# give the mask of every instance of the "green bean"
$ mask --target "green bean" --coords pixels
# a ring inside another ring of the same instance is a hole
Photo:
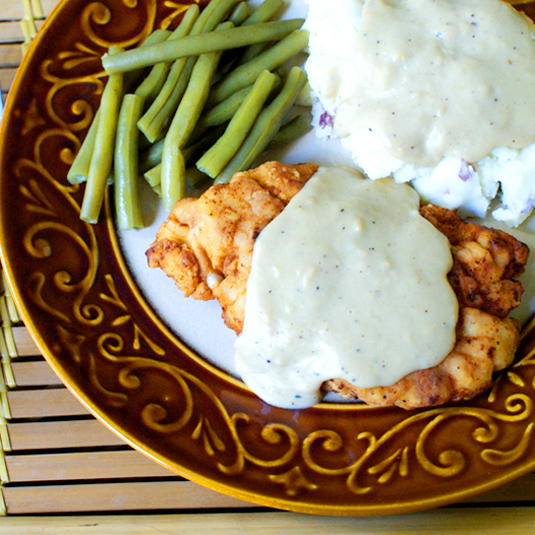
[[[283,37],[302,26],[304,19],[291,19],[280,21],[263,23],[247,26],[242,26],[221,31],[214,31],[203,34],[184,37],[183,39],[166,41],[145,48],[131,49],[115,55],[105,54],[102,59],[103,66],[108,74],[118,72],[125,72],[159,63],[165,61],[171,61],[181,57],[201,55],[206,53],[236,48],[257,43],[275,40]]]
[[[185,175],[189,187],[194,187],[205,180],[210,178],[195,166],[192,166],[188,168],[187,167]]]
[[[172,33],[171,31],[164,29],[156,29],[141,43],[140,47],[144,47],[164,41],[170,37]]]
[[[139,164],[140,172],[144,173],[151,169],[157,165],[161,162],[161,156],[163,149],[164,139],[162,139],[157,142],[151,145],[144,151],[140,155],[139,160]]]
[[[150,34],[141,44],[140,47],[145,47],[165,41],[170,36],[172,32],[162,29],[157,29]],[[129,90],[129,88],[133,86],[143,72],[143,69],[137,69],[139,70],[132,71],[126,74],[124,78],[124,84],[125,90]]]
[[[214,107],[203,113],[199,119],[191,136],[191,140],[196,140],[201,139],[205,131],[211,127],[221,125],[227,122],[231,119],[238,109],[243,100],[251,90],[252,84],[235,93]]]
[[[160,94],[169,78],[168,76],[171,66],[171,62],[162,62],[153,66],[150,72],[137,89],[136,94],[140,96],[151,104]],[[184,16],[179,24],[169,37],[168,40],[180,39],[189,34],[193,25],[199,14],[199,9],[198,5],[194,4],[187,9]],[[142,130],[149,141],[153,140]]]
[[[251,14],[251,7],[246,1],[242,1],[237,4],[228,17],[228,21],[232,23],[235,27],[241,25],[246,18]],[[218,69],[214,76],[213,84],[215,79],[216,80],[221,77],[223,72],[228,70],[233,61],[233,51],[226,51],[222,58],[221,63],[224,69]],[[214,28],[205,28],[205,32]]]
[[[143,115],[138,122],[138,127],[152,144],[161,136],[164,125],[169,116],[174,112],[185,89],[185,83],[182,88],[176,87],[186,64],[187,58],[182,58],[174,61],[171,67],[168,71],[167,77],[149,108]],[[197,5],[192,5],[186,12],[177,30],[181,30],[177,38],[188,35],[197,19],[199,9]]]
[[[238,3],[230,15],[229,20],[236,26],[241,25],[251,14],[251,8],[247,1],[242,1]]]
[[[308,32],[304,31],[295,31],[252,60],[238,67],[231,72],[212,89],[207,105],[215,105],[231,95],[238,90],[252,83],[263,70],[271,70],[280,65],[305,48],[308,42]]]
[[[128,94],[123,97],[118,119],[114,158],[114,185],[116,217],[119,229],[143,228],[143,221],[138,190],[138,131],[136,123],[142,112],[143,106],[143,98],[135,94]]]
[[[259,75],[253,87],[243,101],[236,113],[231,120],[225,132],[221,137],[203,156],[197,163],[198,169],[214,179],[236,153],[254,123],[271,91],[276,80],[277,76],[266,70]]]
[[[280,12],[284,4],[283,0],[265,0],[251,15],[249,18],[244,21],[243,25],[248,25],[260,23],[268,21],[279,12]],[[245,49],[242,56],[239,59],[239,64],[246,63],[261,53],[266,47],[267,43],[260,43],[249,46]]]
[[[161,173],[162,165],[158,164],[144,174],[146,180],[153,190],[160,187],[159,194],[161,197]],[[193,187],[203,180],[209,178],[206,174],[203,173],[194,166],[185,168],[185,177],[187,184],[191,187]]]
[[[243,56],[246,53],[250,54],[249,59],[259,54],[265,47],[267,43],[263,43],[256,45],[252,45],[243,49],[237,50],[228,50],[222,61],[225,67],[224,69],[219,69],[214,79],[215,84],[232,69],[236,63],[244,63]],[[259,23],[266,22],[280,9],[283,4],[282,0],[268,0],[252,12],[245,20],[240,23],[245,26]],[[242,55],[240,58],[240,52]]]
[[[196,4],[191,4],[188,8],[184,13],[184,15],[182,19],[168,40],[173,39],[178,39],[182,38],[190,33],[195,23],[199,16],[200,10],[199,6]]]
[[[165,208],[170,210],[176,201],[185,195],[185,166],[184,157],[181,150],[185,145],[202,111],[208,95],[211,81],[219,60],[221,52],[204,53],[198,58],[192,73],[188,86],[178,107],[165,139],[162,157],[162,169],[161,178],[162,194]]]
[[[268,43],[259,43],[252,45],[248,46],[244,51],[241,57],[239,58],[238,65],[241,65],[247,63],[262,53],[269,45]]]
[[[163,149],[164,139],[162,139],[157,142],[151,145],[145,150],[140,154],[139,161],[140,172],[144,173],[160,163]]]
[[[154,142],[162,136],[185,91],[197,58],[193,57],[184,57],[174,61],[168,77],[159,94],[151,106],[139,121],[138,126],[150,142]],[[203,11],[193,26],[189,35],[196,35],[213,30],[220,21],[230,10],[237,0],[212,0],[208,7]],[[232,27],[229,21],[225,27]]]
[[[279,129],[285,116],[292,106],[306,82],[306,76],[303,70],[293,66],[279,94],[261,113],[252,129],[239,150],[215,181],[215,183],[226,183],[234,173],[248,168],[270,142]]]
[[[91,223],[97,223],[104,196],[106,182],[112,168],[113,150],[117,125],[117,119],[123,91],[123,77],[121,73],[110,75],[103,93],[100,106],[101,113],[96,133],[95,142],[80,214],[81,219]]]
[[[169,63],[160,63],[153,66],[150,72],[137,89],[134,93],[150,103],[157,96],[167,77],[169,69]]]
[[[269,20],[277,14],[281,10],[284,5],[284,0],[265,0],[261,5],[257,7],[249,17],[244,21],[243,25],[250,25],[265,22]]]
[[[229,121],[238,109],[240,105],[253,86],[251,85],[235,93],[214,107],[203,113],[199,119],[191,136],[192,140],[199,140],[206,130],[211,127],[221,125]]]
[[[152,187],[160,185],[161,181],[161,169],[162,165],[160,163],[145,172],[144,173],[144,177],[148,184]]]
[[[203,10],[192,32],[192,35],[209,32],[215,28],[225,17],[229,13],[233,6],[241,0],[211,0]]]
[[[92,122],[84,140],[72,164],[67,176],[69,183],[73,184],[85,182],[87,178],[96,135],[97,125],[100,114],[100,109],[97,109],[93,118]],[[151,33],[140,46],[143,47],[160,42],[166,39],[172,33],[166,30],[158,29]],[[125,89],[134,83],[136,78],[141,74],[141,70],[128,73],[124,79],[124,83]]]
[[[252,84],[239,90],[215,106],[203,113],[196,127],[196,131],[199,130],[199,133],[212,126],[216,126],[224,123],[230,120],[252,88]]]
[[[67,179],[70,184],[78,184],[86,181],[88,174],[95,142],[100,114],[100,108],[98,108],[94,116],[92,122],[84,140],[67,174]]]
[[[164,145],[164,154],[162,158],[160,180],[164,208],[171,211],[176,201],[186,196],[187,187],[185,174],[186,170],[185,162],[182,150],[177,145],[166,148]]]
[[[275,135],[272,140],[271,145],[280,144],[286,144],[291,142],[304,135],[312,129],[310,112],[297,115],[287,123],[283,125],[279,131]]]
[[[202,114],[192,134],[192,139],[198,139],[209,127],[221,125],[229,121],[233,116],[253,86],[250,85],[239,90],[212,108]],[[278,88],[281,82],[280,76],[276,76],[272,91]]]
[[[169,63],[160,63],[153,66],[147,76],[142,81],[140,85],[135,89],[135,94],[150,102],[154,99],[165,81],[169,68]]]
[[[190,165],[195,160],[208,148],[217,141],[224,131],[222,126],[207,130],[201,138],[183,149],[183,153],[186,165]],[[144,173],[161,163],[163,148],[165,140],[163,139],[153,145],[141,156],[140,163],[140,170]]]
[[[296,105],[300,106],[311,107],[313,102],[312,97],[312,91],[311,87],[308,82],[307,83],[301,92],[296,101]]]
[[[219,126],[208,130],[199,140],[198,140],[184,148],[183,150],[185,161],[187,166],[194,163],[202,154],[206,150],[217,141],[224,131],[224,126]]]

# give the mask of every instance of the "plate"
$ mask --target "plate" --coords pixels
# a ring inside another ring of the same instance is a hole
[[[491,391],[467,403],[409,412],[393,408],[375,408],[357,404],[324,403],[306,410],[286,410],[270,407],[258,399],[239,381],[194,350],[195,342],[175,333],[147,300],[126,259],[134,254],[116,234],[107,198],[105,215],[95,227],[78,219],[83,188],[66,183],[66,173],[99,101],[105,79],[98,56],[111,44],[127,47],[138,44],[154,27],[173,25],[189,2],[146,0],[62,0],[27,53],[13,86],[2,125],[0,155],[0,234],[4,267],[22,317],[51,366],[86,407],[130,444],[178,474],[229,495],[263,505],[302,512],[341,515],[387,514],[420,510],[454,502],[499,485],[535,469],[535,322],[527,326],[516,364],[498,378]],[[189,321],[196,323],[196,336],[211,340],[211,329],[203,323],[204,310],[196,309]]]

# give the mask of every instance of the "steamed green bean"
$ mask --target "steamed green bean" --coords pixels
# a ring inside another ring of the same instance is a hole
[[[132,49],[115,55],[107,54],[103,56],[102,62],[107,73],[125,72],[159,63],[163,61],[171,61],[182,57],[199,55],[211,52],[237,48],[261,42],[270,41],[282,38],[302,26],[304,19],[292,19],[280,21],[263,23],[254,25],[238,27],[220,31],[214,31],[199,35],[188,36],[178,40],[165,41],[145,48]]]
[[[197,58],[193,57],[184,57],[174,61],[166,81],[157,97],[151,106],[139,121],[138,126],[150,142],[154,142],[163,135],[185,91]],[[224,17],[228,14],[232,7],[236,4],[237,0],[212,0],[195,22],[192,28],[180,37],[185,37],[189,31],[190,36],[198,35],[214,29]],[[225,28],[233,27],[228,23]]]
[[[96,137],[97,133],[100,114],[100,107],[94,115],[92,122],[84,140],[68,172],[67,177],[69,183],[74,184],[85,182],[88,175]]]
[[[259,114],[275,83],[277,76],[267,71],[263,71],[258,77],[253,86],[232,118],[225,132],[220,138],[203,156],[197,163],[198,169],[214,179],[236,153],[244,140]]]
[[[191,33],[192,35],[196,35],[208,32],[214,29],[225,17],[240,0],[211,0],[202,11]]]
[[[145,47],[165,41],[170,36],[172,32],[162,29],[158,29],[154,31],[141,43],[140,48]],[[124,84],[125,90],[129,90],[139,78],[143,74],[143,69],[137,69],[139,70],[132,71],[126,74],[124,78]]]
[[[281,11],[284,4],[283,0],[265,0],[251,15],[249,18],[244,21],[243,25],[250,25],[269,21],[273,17],[279,12]],[[246,63],[261,53],[266,47],[267,43],[259,43],[248,46],[244,51],[242,55],[239,59],[240,64]]]
[[[166,120],[174,112],[183,93],[184,89],[177,88],[177,84],[184,69],[187,59],[182,58],[172,63],[165,81],[146,112],[142,116],[138,122],[138,127],[149,141],[153,143],[160,137]],[[178,38],[182,38],[191,32],[199,13],[199,9],[197,5],[192,5],[186,12],[174,35]]]
[[[120,229],[143,228],[143,221],[138,190],[138,140],[139,132],[137,128],[137,122],[143,110],[143,98],[135,94],[126,94],[123,99],[118,118],[114,157],[114,184],[116,219]]]
[[[251,8],[247,1],[242,1],[238,3],[230,15],[229,20],[236,26],[241,25],[251,14]]]
[[[246,96],[250,91],[253,86],[252,84],[239,90],[202,114],[192,135],[193,140],[199,138],[209,127],[216,126],[223,124],[230,120],[236,112]],[[281,80],[279,76],[275,75],[276,78],[272,90],[277,89],[280,84]]]
[[[157,194],[161,197],[161,164],[159,164],[147,171],[144,175],[147,182],[155,192],[158,188]],[[194,187],[203,180],[209,178],[207,175],[198,170],[196,166],[189,167],[186,167],[185,174],[185,178],[187,183],[190,187]]]
[[[176,201],[184,196],[186,192],[185,175],[185,166],[184,157],[181,150],[186,144],[201,113],[209,93],[210,83],[222,52],[211,52],[199,56],[192,73],[188,86],[178,107],[165,139],[162,157],[161,186],[164,205],[169,211]]]
[[[304,31],[295,31],[247,63],[239,66],[230,73],[213,88],[208,101],[208,105],[215,105],[231,95],[238,90],[252,83],[263,70],[271,70],[280,65],[301,51],[307,46],[308,40],[308,32]]]
[[[250,25],[265,22],[269,20],[277,14],[281,10],[284,5],[284,0],[266,0],[255,9],[254,9],[253,13],[244,21],[244,25]]]
[[[194,187],[205,180],[210,178],[195,166],[190,167],[186,168],[186,172],[185,174],[187,183],[189,187]]]
[[[91,223],[97,223],[104,196],[106,183],[112,167],[114,142],[117,126],[117,119],[123,91],[123,76],[120,72],[110,76],[103,93],[100,107],[101,113],[96,133],[95,142],[80,214],[81,219]]]
[[[136,90],[135,94],[142,98],[145,102],[146,99],[150,102],[156,97],[166,80],[169,69],[169,63],[163,62],[153,66],[150,72]]]
[[[93,151],[98,121],[100,114],[100,106],[96,111],[89,129],[77,154],[71,166],[67,176],[69,183],[74,184],[84,182],[87,180],[91,158]],[[143,42],[140,46],[144,47],[161,42],[169,37],[172,33],[168,30],[158,29],[151,33]],[[129,88],[135,81],[142,71],[133,71],[124,77],[124,85],[125,89]]]
[[[287,123],[283,125],[273,138],[271,144],[284,144],[289,143],[309,132],[312,128],[310,112],[298,114]]]
[[[136,94],[149,102],[153,102],[157,98],[166,82],[171,66],[170,62],[162,62],[153,66],[151,70],[140,86],[136,90]],[[199,6],[194,4],[187,9],[180,23],[177,27],[170,35],[167,40],[179,39],[185,37],[190,31],[195,21],[199,15]]]
[[[269,144],[279,129],[285,116],[290,109],[306,82],[306,76],[303,70],[294,66],[290,71],[286,80],[279,94],[261,113],[240,149],[217,178],[214,183],[226,183],[234,173],[248,168],[260,154]]]
[[[152,187],[160,185],[161,181],[161,170],[162,166],[160,162],[158,164],[148,170],[144,172],[144,177],[148,184]]]
[[[208,129],[203,136],[183,149],[183,153],[186,165],[190,165],[195,160],[220,137],[224,131],[224,127],[220,127]],[[140,169],[143,174],[161,163],[164,142],[164,138],[153,145],[140,156]]]
[[[194,29],[200,33],[205,33],[210,32],[215,29],[220,22],[229,14],[232,9],[240,0],[212,0],[203,11],[204,17],[199,22],[199,27]]]

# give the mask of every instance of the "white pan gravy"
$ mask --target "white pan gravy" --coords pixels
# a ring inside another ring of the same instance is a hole
[[[445,357],[454,344],[458,305],[446,276],[452,265],[452,257],[447,239],[418,213],[419,201],[416,192],[406,185],[398,185],[390,179],[370,181],[353,171],[340,168],[321,167],[281,213],[262,231],[255,244],[251,272],[248,280],[244,329],[236,343],[236,368],[246,384],[269,404],[290,408],[300,408],[315,404],[321,398],[319,387],[327,378],[341,377],[361,387],[390,385],[411,371],[436,365]]]

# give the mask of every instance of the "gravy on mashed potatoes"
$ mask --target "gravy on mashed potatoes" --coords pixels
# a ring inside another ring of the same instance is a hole
[[[465,213],[481,217],[485,215],[492,199],[498,194],[499,201],[492,214],[497,219],[516,226],[528,216],[535,202],[535,122],[529,118],[535,110],[535,46],[532,21],[502,0],[338,0],[334,3],[321,0],[308,0],[309,8],[306,26],[310,33],[310,56],[306,66],[312,88],[326,114],[316,114],[315,125],[318,131],[332,123],[334,133],[351,152],[357,165],[373,179],[392,175],[398,181],[411,181],[425,199],[448,208],[463,208]]]

